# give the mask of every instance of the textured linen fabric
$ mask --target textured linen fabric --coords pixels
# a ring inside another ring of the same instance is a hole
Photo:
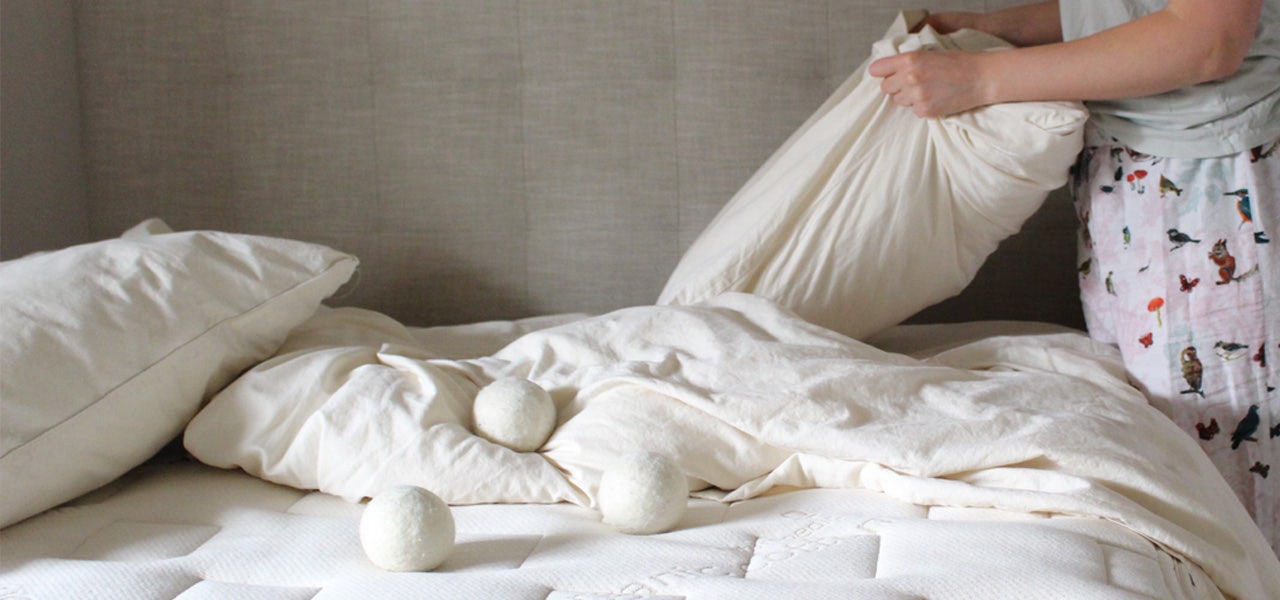
[[[962,292],[1001,240],[1017,232],[1025,220],[1040,207],[1048,192],[1064,184],[1072,161],[1080,148],[1086,113],[1079,103],[1053,102],[994,105],[942,119],[919,119],[906,108],[896,106],[879,88],[879,79],[866,75],[864,63],[752,177],[686,251],[657,300],[661,304],[690,304],[727,292],[749,292],[778,302],[812,322],[859,339],[898,323],[926,307]],[[919,15],[903,13],[873,50],[872,59],[930,47],[995,52],[1010,46],[993,37],[967,29],[945,37],[928,28],[917,34],[907,33]]]
[[[1173,159],[1143,154],[1122,146],[1091,128],[1087,149],[1082,153],[1074,188],[1083,225],[1080,248],[1081,291],[1089,332],[1097,339],[1118,345],[1130,374],[1153,402],[1202,445],[1280,555],[1280,471],[1271,472],[1280,466],[1280,353],[1280,241],[1271,240],[1280,230],[1280,139],[1236,155],[1205,159]]]
[[[166,233],[162,224],[151,220],[124,237],[0,263],[0,482],[0,526],[10,524],[103,485],[146,459],[175,437],[205,401],[240,372],[275,351],[292,328],[303,321],[355,271],[356,258],[323,246],[289,240],[211,232]]]
[[[1236,154],[1280,137],[1280,0],[1264,0],[1258,32],[1241,68],[1237,73],[1224,79],[1146,97],[1086,102],[1099,125],[1122,144],[1141,152],[1165,157],[1196,158]],[[1062,0],[1059,4],[1065,40],[1074,40],[1126,22],[1166,7],[1168,0]],[[1142,69],[1141,65],[1126,64],[1123,57],[1116,57],[1120,62],[1109,68]]]

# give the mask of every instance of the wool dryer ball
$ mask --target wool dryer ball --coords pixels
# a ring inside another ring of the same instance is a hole
[[[455,541],[455,523],[448,504],[434,494],[417,486],[398,486],[387,489],[373,497],[366,507],[359,523],[360,540],[367,557],[378,567],[388,571],[429,571],[440,565],[452,552]]]
[[[676,463],[664,455],[650,452],[639,452],[625,455],[603,473],[598,496],[598,502],[603,522],[625,533],[648,534],[668,531],[678,523],[686,509],[689,490],[685,473]]]
[[[549,438],[556,424],[556,409],[550,394],[540,386],[522,377],[508,377],[497,380],[482,388],[475,399],[473,411],[476,433],[488,440],[519,452],[530,452],[539,449]]]

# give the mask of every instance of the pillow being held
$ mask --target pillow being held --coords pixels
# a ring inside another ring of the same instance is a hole
[[[1080,103],[1046,102],[997,104],[941,119],[920,119],[882,94],[879,79],[866,75],[867,64],[881,57],[926,48],[996,51],[1012,47],[993,36],[967,29],[944,36],[927,27],[916,35],[908,32],[924,15],[903,13],[873,49],[872,55],[758,171],[727,204],[684,254],[659,297],[659,304],[690,304],[727,292],[749,292],[778,302],[810,321],[861,340],[907,318],[918,311],[962,291],[1000,241],[1018,231],[1025,220],[1039,208],[1049,191],[1065,185],[1070,167],[1081,147],[1087,112]]]

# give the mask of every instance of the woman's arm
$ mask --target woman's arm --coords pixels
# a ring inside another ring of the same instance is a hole
[[[1149,15],[1081,39],[981,54],[929,51],[908,53],[879,60],[869,66],[870,75],[883,78],[881,88],[899,105],[908,106],[920,117],[938,117],[997,102],[1049,100],[1093,100],[1146,96],[1228,76],[1238,70],[1255,36],[1263,0],[1169,0],[1167,7]],[[1044,5],[1034,5],[1027,10],[1044,10]]]

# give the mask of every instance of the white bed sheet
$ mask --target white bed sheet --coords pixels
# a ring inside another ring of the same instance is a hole
[[[358,522],[363,506],[318,492],[305,492],[192,462],[143,466],[121,480],[75,502],[1,531],[0,598],[212,599],[463,598],[557,599],[580,598],[752,598],[985,599],[1086,598],[1163,599],[1220,598],[1206,576],[1190,562],[1176,560],[1143,538],[1107,521],[1068,517],[1040,517],[989,510],[915,506],[866,490],[798,490],[729,504],[695,499],[673,533],[629,537],[601,524],[596,512],[572,505],[484,505],[453,508],[458,530],[456,550],[440,568],[430,573],[384,573],[366,560],[358,541]]]

